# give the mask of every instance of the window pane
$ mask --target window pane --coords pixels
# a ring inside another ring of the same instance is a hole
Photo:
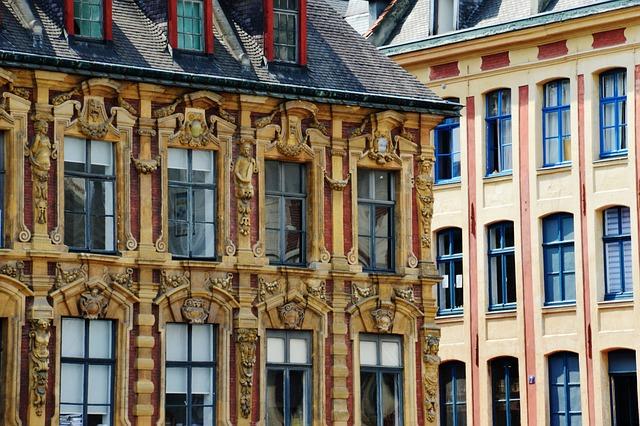
[[[545,106],[549,107],[553,106],[557,106],[558,86],[558,82],[554,81],[545,85]]]
[[[187,361],[188,359],[187,355],[188,349],[188,345],[187,324],[173,323],[166,324],[166,357],[167,361]]]
[[[389,221],[391,214],[389,207],[375,207],[375,235],[378,237],[386,237],[390,236]]]
[[[360,340],[360,365],[377,365],[377,346],[376,342],[364,340]]]
[[[192,370],[192,388],[191,390],[192,394],[205,395],[205,397],[198,403],[210,404],[212,403],[213,389],[213,369],[209,368],[194,367]]]
[[[280,232],[277,230],[267,230],[266,247],[266,254],[268,258],[272,261],[280,262]]]
[[[280,191],[280,163],[276,161],[265,161],[265,186],[267,191]]]
[[[305,192],[302,186],[302,179],[301,166],[297,164],[291,163],[284,163],[283,166],[284,180],[285,186],[284,191],[288,193],[301,193]]]
[[[399,342],[381,341],[381,365],[384,366],[396,367],[401,366],[400,347]]]
[[[85,171],[86,153],[86,141],[83,139],[69,137],[65,137],[64,142],[64,153],[65,171]]]
[[[368,170],[362,169],[358,169],[357,176],[358,174],[358,198],[368,199],[372,198],[370,190],[370,176],[372,172]]]
[[[382,172],[377,171],[374,172],[375,190],[375,198],[378,200],[391,200],[390,193],[391,195],[390,187],[391,183],[390,174],[386,172]]]
[[[212,151],[194,150],[192,152],[192,182],[196,183],[213,184],[215,183],[214,168],[214,156]]]
[[[375,269],[389,269],[391,264],[391,248],[390,244],[391,240],[386,238],[375,238]]]
[[[302,200],[296,199],[285,199],[285,226],[287,230],[303,230],[303,215],[304,213]]]
[[[371,239],[364,237],[358,237],[358,247],[359,263],[361,263],[364,268],[369,268],[371,265],[371,250],[370,243]]]
[[[400,397],[400,387],[401,389],[400,375],[396,373],[382,373],[382,410],[383,424],[388,425],[400,425],[401,423],[402,411]]]
[[[268,337],[267,340],[267,362],[274,363],[285,363],[285,342],[284,338]]]
[[[113,325],[111,321],[101,320],[89,320],[89,358],[99,358],[108,359],[112,358],[112,335]]]
[[[266,403],[267,425],[285,425],[284,414],[284,373],[280,370],[267,370],[267,399]]]
[[[61,403],[81,404],[84,402],[83,393],[83,388],[81,385],[84,381],[83,364],[75,364],[61,363],[61,371],[60,384],[61,388],[60,392],[61,394],[60,399]]]
[[[358,205],[358,234],[360,235],[371,236],[371,220],[370,215],[371,209],[369,205]]]
[[[112,375],[111,370],[111,366],[103,365],[89,365],[88,376],[88,383],[87,385],[89,390],[88,394],[88,404],[110,404],[111,386],[111,379]]]
[[[65,176],[64,180],[65,186],[65,211],[69,212],[84,213],[85,211],[85,200],[86,198],[85,179],[81,178],[76,178]],[[84,230],[84,225],[82,229]]]
[[[166,370],[166,394],[187,394],[187,368],[182,368],[168,367]]]
[[[371,426],[378,426],[377,407],[377,400],[378,396],[377,387],[376,373],[364,371],[360,371],[360,385],[361,407],[361,419],[362,425]]]
[[[307,344],[307,340],[303,339],[291,338],[289,341],[289,348],[290,352],[289,357],[289,363],[308,363],[309,361],[308,351]]]
[[[620,244],[617,242],[605,244],[606,275],[607,289],[609,293],[622,292],[622,288],[620,264]]]
[[[168,180],[175,181],[188,182],[188,150],[182,149],[168,148]]]
[[[290,370],[289,375],[289,390],[291,421],[291,425],[302,425],[306,424],[307,414],[307,402],[305,396],[307,387],[306,380],[307,376],[304,371],[294,370]]]
[[[108,175],[113,175],[113,146],[110,142],[91,141],[91,172],[94,173]]]
[[[213,341],[214,335],[213,330],[213,326],[208,324],[200,325],[195,324],[191,325],[192,339],[192,361],[215,361],[215,355],[213,351],[214,342]]]
[[[78,318],[62,318],[62,357],[71,357],[80,358],[84,357],[85,325],[85,320]]]

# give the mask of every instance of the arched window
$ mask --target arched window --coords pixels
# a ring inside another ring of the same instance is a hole
[[[507,174],[511,172],[512,168],[512,148],[511,125],[511,96],[509,89],[500,89],[486,94],[486,114],[485,118],[486,124],[486,175]]]
[[[463,282],[462,259],[462,233],[460,228],[449,228],[438,232],[437,237],[438,242],[437,249],[437,263],[439,272],[443,278],[438,287],[438,299],[439,315],[446,314],[461,313],[463,305]]]
[[[466,425],[466,382],[465,363],[458,361],[451,361],[442,364],[439,369],[441,413],[440,417],[442,426],[459,426]]]
[[[571,214],[561,213],[546,217],[543,221],[543,248],[544,268],[545,304],[568,303],[575,303],[576,296],[575,283],[574,234],[573,218]]]
[[[514,233],[513,222],[509,221],[505,221],[493,224],[489,227],[488,250],[489,305],[491,310],[508,309],[514,308],[516,303],[516,284],[515,261]]]
[[[551,425],[564,426],[581,425],[581,403],[580,382],[579,359],[577,354],[570,352],[559,352],[548,357],[549,386],[550,419]]]
[[[627,154],[626,122],[626,69],[615,69],[610,71],[605,72],[600,75],[600,135],[601,144],[600,158],[605,157],[623,155]]]
[[[605,299],[628,298],[632,296],[633,292],[631,247],[631,229],[630,208],[622,206],[616,206],[608,209],[604,211],[603,216],[604,225],[603,239],[605,266]]]
[[[570,162],[571,158],[570,114],[569,97],[569,79],[560,79],[548,83],[544,85],[544,104],[542,112],[543,120],[543,166],[552,166]]]
[[[520,394],[518,364],[518,359],[510,357],[496,358],[490,362],[492,389],[493,425],[510,426],[516,426],[520,425]]]

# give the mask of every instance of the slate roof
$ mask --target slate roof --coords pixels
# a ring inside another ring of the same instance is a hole
[[[409,110],[451,110],[436,95],[365,40],[343,20],[339,14],[323,0],[308,0],[308,67],[271,64],[267,66],[263,58],[263,19],[262,0],[220,0],[221,5],[250,61],[249,67],[237,60],[223,41],[219,29],[214,28],[214,55],[202,55],[173,51],[167,46],[166,23],[166,0],[113,0],[113,42],[107,44],[67,39],[63,30],[63,0],[27,0],[44,29],[41,46],[35,45],[31,32],[21,24],[19,11],[13,10],[11,0],[0,0],[0,14],[2,21],[0,32],[0,62],[20,66],[21,61],[37,64],[54,64],[59,67],[84,69],[89,68],[101,72],[119,72],[144,78],[154,75],[187,81],[233,83],[226,87],[242,87],[246,91],[274,94],[295,91],[331,102],[350,103],[375,102],[402,106]],[[340,0],[326,0],[336,4]]]

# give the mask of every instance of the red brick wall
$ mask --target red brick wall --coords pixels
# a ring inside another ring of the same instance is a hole
[[[624,34],[625,28],[617,29],[593,33],[593,39],[592,48],[600,48],[623,44],[626,42],[626,38]]]
[[[430,70],[430,74],[429,76],[430,80],[435,80],[450,77],[458,76],[460,73],[458,62],[454,61],[449,63],[433,65]]]
[[[537,58],[540,60],[549,59],[565,55],[568,53],[567,43],[566,39],[538,46],[538,54]]]
[[[504,67],[508,66],[510,64],[509,53],[508,51],[489,55],[482,56],[481,70],[486,71]]]

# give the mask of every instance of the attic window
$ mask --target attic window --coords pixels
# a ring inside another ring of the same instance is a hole
[[[174,48],[187,51],[198,52],[213,53],[213,19],[212,0],[169,0],[169,20],[168,24],[170,45]]]
[[[457,11],[457,0],[433,0],[433,34],[442,34],[456,30],[457,25],[456,21]]]
[[[103,40],[111,40],[112,36],[112,19],[111,15],[112,7],[112,0],[65,0],[65,29],[69,35],[90,39]]]
[[[296,63],[302,65],[306,65],[306,0],[265,0],[265,55],[268,60],[290,63]]]

